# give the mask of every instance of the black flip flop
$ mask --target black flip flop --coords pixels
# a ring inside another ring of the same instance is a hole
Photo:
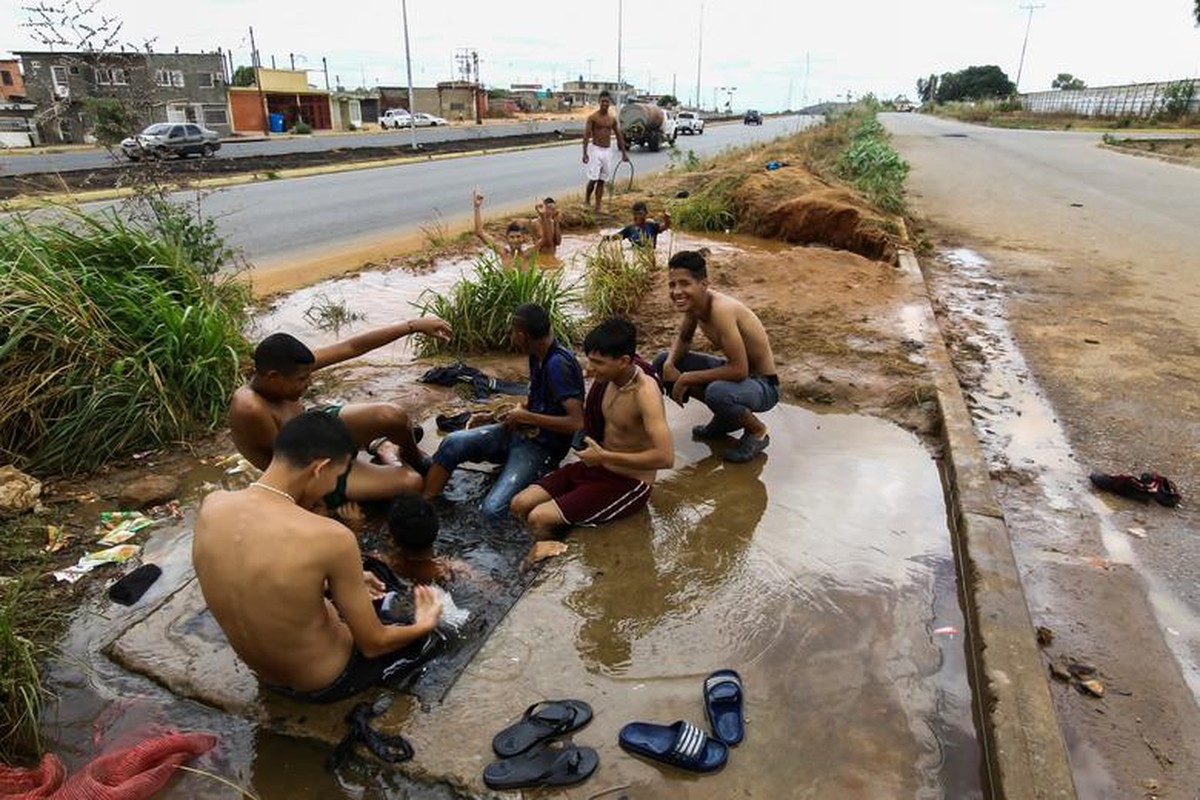
[[[565,744],[561,747],[545,745],[524,753],[489,764],[483,771],[484,782],[490,788],[503,790],[547,786],[568,786],[584,781],[595,771],[599,762],[598,755],[594,749],[587,747],[578,747],[572,744]]]
[[[584,701],[566,699],[534,703],[528,707],[519,721],[496,734],[492,742],[495,753],[502,758],[508,758],[524,752],[543,741],[570,733],[581,728],[589,722],[593,715],[591,707]]]

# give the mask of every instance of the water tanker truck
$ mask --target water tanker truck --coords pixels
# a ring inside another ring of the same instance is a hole
[[[664,142],[673,145],[676,137],[674,119],[659,106],[645,103],[628,103],[620,109],[618,120],[627,144],[638,144],[656,153]]]

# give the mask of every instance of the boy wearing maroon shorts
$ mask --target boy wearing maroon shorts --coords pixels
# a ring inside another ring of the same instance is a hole
[[[600,416],[589,421],[583,449],[577,451],[579,460],[548,474],[515,496],[510,506],[515,517],[526,523],[533,537],[543,540],[572,525],[594,526],[631,515],[646,505],[658,469],[673,466],[673,445],[666,421],[662,393],[655,379],[635,362],[636,330],[630,321],[614,317],[600,324],[583,341],[589,370],[595,382],[588,398],[599,392]]]

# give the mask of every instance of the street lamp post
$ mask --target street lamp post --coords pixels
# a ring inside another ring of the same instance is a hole
[[[401,0],[407,75],[407,89],[410,133],[412,150],[418,150],[415,131],[415,112],[410,51],[407,16],[407,5],[406,0]]]
[[[1027,24],[1022,46],[1015,86],[1018,93],[1023,69],[1023,63],[1025,58],[1031,25],[1033,13],[1036,9],[1045,8],[1044,4],[1037,5],[1033,4],[1020,6],[1028,11]]]
[[[728,87],[728,90],[726,106],[726,113],[731,115],[732,111],[732,98],[738,87]]]
[[[618,43],[617,66],[617,92],[616,103],[618,111],[622,108],[623,102],[622,59],[623,8],[623,0],[618,0]]]

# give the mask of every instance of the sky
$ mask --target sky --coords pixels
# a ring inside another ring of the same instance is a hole
[[[490,87],[539,82],[550,89],[574,79],[615,80],[618,72],[640,90],[674,94],[686,103],[716,104],[769,111],[874,92],[878,97],[914,96],[917,77],[994,63],[1016,80],[1027,24],[1029,35],[1019,90],[1046,90],[1059,72],[1069,72],[1094,86],[1200,76],[1200,30],[1194,25],[1193,0],[1141,0],[1137,3],[1098,3],[1094,0],[841,0],[819,3],[778,0],[592,0],[580,3],[464,0],[406,0],[414,85],[429,85],[455,77],[455,53],[467,48],[479,54],[481,80]],[[344,0],[335,4],[292,0],[188,0],[164,13],[145,14],[148,0],[97,0],[97,12],[123,20],[122,39],[136,44],[153,39],[155,51],[233,50],[235,64],[249,64],[251,25],[264,64],[310,69],[310,83],[323,87],[322,58],[327,60],[330,81],[347,87],[406,84],[402,0]],[[62,4],[65,0],[0,0],[0,51],[41,48],[25,24],[31,3]]]

